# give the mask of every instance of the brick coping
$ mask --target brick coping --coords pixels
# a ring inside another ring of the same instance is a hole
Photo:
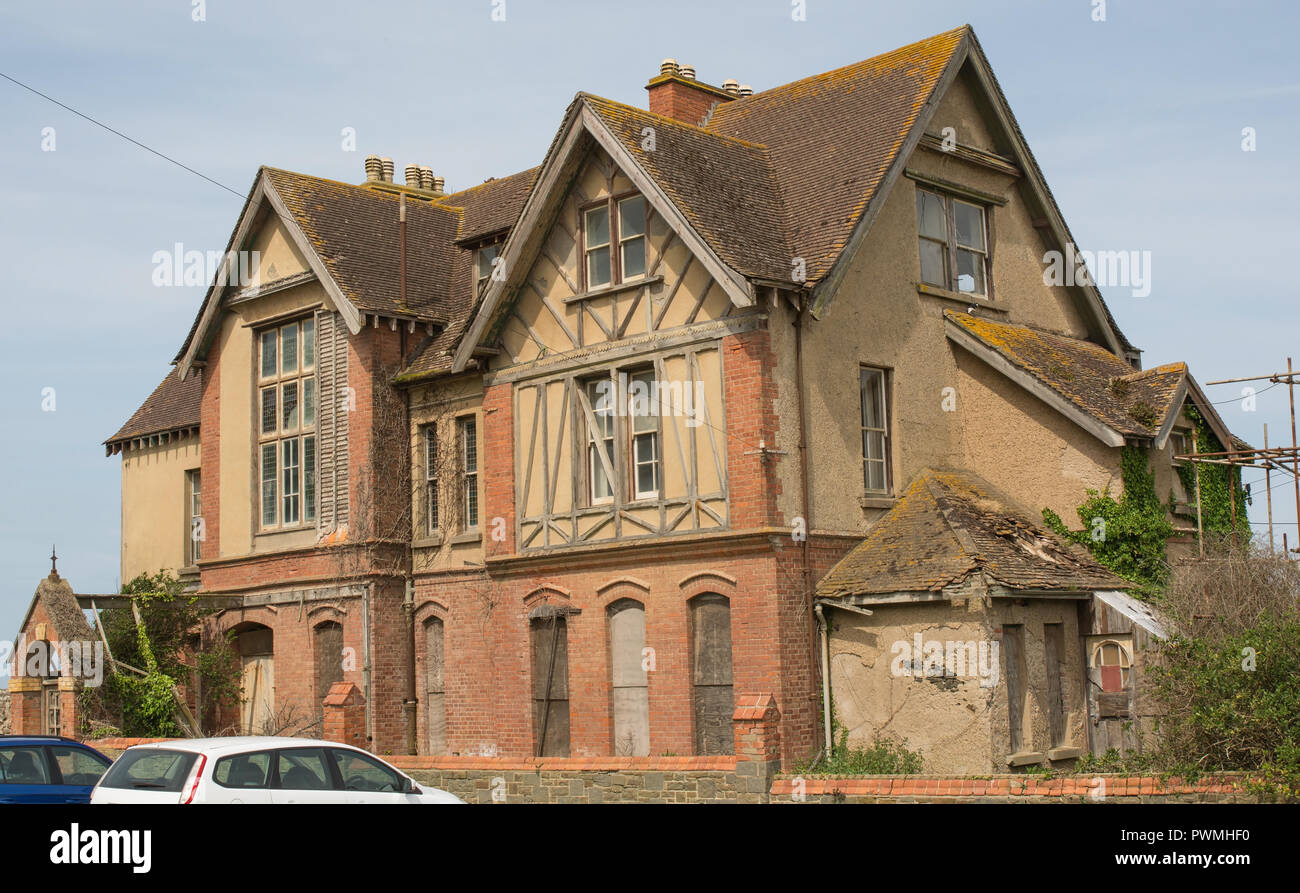
[[[942,796],[1114,797],[1174,794],[1224,794],[1243,793],[1251,777],[1243,773],[1220,773],[1188,783],[1178,778],[1163,779],[1156,776],[1130,776],[1101,773],[1046,779],[1021,774],[979,777],[918,775],[906,776],[803,776],[784,773],[774,778],[770,791],[771,795],[823,795],[827,794],[896,796],[901,795]]]
[[[487,769],[503,771],[693,771],[736,772],[737,758],[728,756],[718,757],[688,756],[684,757],[582,757],[508,758],[473,756],[436,756],[380,755],[397,768],[410,769],[463,770]]]

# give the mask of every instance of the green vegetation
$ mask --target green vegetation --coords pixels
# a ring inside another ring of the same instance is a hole
[[[1157,598],[1168,580],[1169,568],[1165,555],[1166,541],[1175,531],[1155,490],[1155,476],[1148,463],[1147,452],[1143,447],[1125,446],[1121,453],[1122,495],[1118,501],[1107,491],[1086,490],[1087,499],[1076,510],[1084,529],[1071,531],[1052,509],[1043,509],[1043,518],[1048,527],[1061,536],[1088,548],[1099,563],[1134,584],[1134,594],[1145,599]]]
[[[1228,466],[1200,463],[1200,496],[1202,527],[1206,534],[1230,535],[1233,531],[1233,500],[1238,521],[1239,542],[1249,541],[1250,536],[1247,515],[1246,493],[1241,481],[1241,469]],[[1194,443],[1196,452],[1220,452],[1228,448],[1217,439],[1196,409],[1189,406],[1186,413],[1194,424]],[[1191,463],[1182,463],[1177,468],[1181,483],[1191,499],[1195,499],[1196,487],[1196,471]],[[1233,482],[1229,490],[1229,480]]]
[[[200,716],[220,705],[237,702],[240,694],[240,670],[238,657],[229,641],[223,638],[198,649],[201,622],[215,611],[195,596],[184,594],[181,583],[169,573],[161,572],[152,576],[142,574],[122,587],[122,593],[133,595],[142,623],[138,624],[130,606],[101,610],[106,638],[118,672],[108,672],[101,687],[84,691],[81,696],[85,720],[83,731],[89,738],[116,735],[148,737],[172,737],[186,734],[178,716],[174,688],[197,682],[201,690]]]

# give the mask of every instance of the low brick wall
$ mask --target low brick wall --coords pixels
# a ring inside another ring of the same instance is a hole
[[[1249,777],[1241,773],[1226,773],[1188,784],[1179,779],[1098,774],[1046,779],[1020,774],[973,778],[942,776],[870,776],[804,777],[786,774],[776,776],[770,790],[770,803],[946,803],[961,802],[984,803],[1259,803],[1261,798],[1248,791]]]
[[[128,747],[138,744],[159,742],[178,739],[164,738],[120,737],[107,737],[99,739],[83,739],[84,743],[94,748],[109,757],[115,759]]]
[[[692,803],[711,802],[766,803],[771,779],[765,763],[725,757],[601,758],[547,758],[516,760],[474,757],[435,757],[385,756],[386,760],[421,782],[450,792],[471,803]]]

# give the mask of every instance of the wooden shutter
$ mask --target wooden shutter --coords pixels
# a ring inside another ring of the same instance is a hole
[[[553,610],[532,620],[530,627],[533,689],[538,756],[553,756],[566,757],[570,755],[570,725],[567,670],[567,624],[564,616],[558,611]]]
[[[710,593],[695,597],[690,603],[692,635],[692,664],[696,755],[726,755],[734,752],[734,737],[732,723],[734,704],[732,669],[732,648],[729,600],[725,596]]]
[[[318,397],[317,416],[317,432],[318,530],[327,533],[348,522],[348,411],[340,404],[348,399],[347,384],[347,331],[339,313],[321,310],[316,312]]]

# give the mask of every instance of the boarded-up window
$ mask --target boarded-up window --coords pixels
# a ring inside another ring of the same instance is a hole
[[[690,600],[693,689],[696,754],[701,755],[721,755],[734,753],[732,718],[734,710],[730,601],[722,595],[708,593]]]
[[[445,630],[443,620],[434,616],[424,623],[425,640],[426,716],[428,744],[428,754],[446,754],[446,724],[444,670],[444,656]]]
[[[558,611],[547,611],[544,616],[533,618],[530,627],[533,691],[537,751],[539,756],[570,756],[570,746],[567,639],[567,626],[564,616]]]
[[[343,627],[336,621],[325,621],[315,627],[313,633],[314,642],[316,710],[318,714],[323,712],[323,701],[334,683],[342,681],[343,677],[342,663],[343,659]]]
[[[1012,754],[1024,751],[1024,721],[1027,693],[1023,627],[1019,625],[1003,625],[1002,650],[1004,658],[1004,673],[1007,680],[1008,704],[1008,720],[1010,732],[1010,746]]]
[[[608,610],[610,645],[614,743],[613,752],[619,756],[649,756],[648,677],[643,665],[643,651],[645,647],[645,610],[642,604],[629,598],[612,603]]]
[[[274,726],[275,711],[274,685],[273,630],[260,624],[249,623],[236,628],[235,646],[240,656],[242,708],[241,728],[244,733],[252,735],[271,734]]]
[[[1064,699],[1063,672],[1064,644],[1064,628],[1062,623],[1044,624],[1044,640],[1047,681],[1047,704],[1049,716],[1051,747],[1059,747],[1065,745],[1066,731],[1066,717]]]

